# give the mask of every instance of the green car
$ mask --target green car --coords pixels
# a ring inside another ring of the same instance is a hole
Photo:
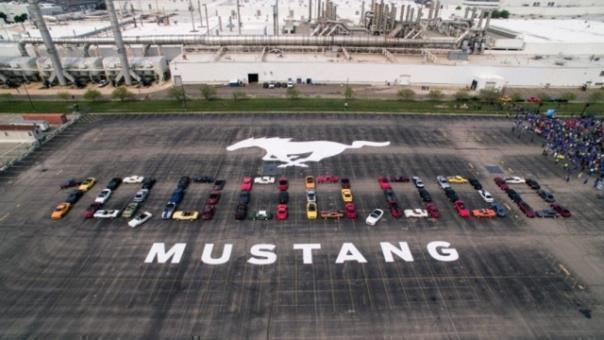
[[[139,208],[140,204],[135,202],[130,202],[124,210],[121,216],[124,218],[130,218],[134,215],[138,208]]]
[[[271,220],[273,217],[272,213],[269,212],[265,210],[257,210],[251,218],[253,220],[262,220],[266,221],[267,220]]]

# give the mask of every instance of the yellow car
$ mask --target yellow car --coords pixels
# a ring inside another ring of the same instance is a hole
[[[313,176],[306,176],[305,179],[305,187],[307,190],[311,189],[315,189],[316,187],[316,185],[315,180]]]
[[[93,177],[89,177],[84,180],[79,187],[79,191],[80,190],[85,192],[89,190],[95,185],[96,181],[97,180]]]
[[[196,211],[175,211],[172,217],[174,220],[187,221],[194,221],[198,219],[199,215],[200,214]]]
[[[312,202],[308,202],[306,206],[306,213],[307,217],[309,220],[313,220],[317,219],[318,209],[316,203]]]
[[[59,204],[51,214],[51,218],[54,220],[58,220],[64,217],[69,211],[71,207],[71,204],[69,203],[64,202],[64,203]]]
[[[353,202],[353,198],[352,193],[350,189],[341,189],[341,193],[343,201],[346,203],[348,203]]]
[[[509,103],[513,101],[513,98],[509,96],[505,95],[507,96],[503,96],[499,98],[499,101],[503,103]]]
[[[466,183],[469,181],[465,178],[460,176],[448,176],[447,179],[449,183],[462,184]]]

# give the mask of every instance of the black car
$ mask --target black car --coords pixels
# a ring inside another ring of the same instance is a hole
[[[349,189],[351,188],[350,181],[348,178],[341,178],[341,188],[344,189]]]
[[[472,177],[468,179],[469,182],[475,190],[482,190],[483,186],[482,185],[478,180],[478,179]]]
[[[83,196],[84,192],[80,190],[74,190],[70,192],[65,202],[69,203],[73,205],[74,204]]]
[[[219,191],[223,189],[225,185],[226,181],[224,180],[219,179],[214,182],[213,190]]]
[[[527,179],[526,182],[527,185],[534,190],[538,190],[540,189],[540,185],[539,184],[536,180],[532,179]]]
[[[212,183],[216,180],[213,177],[209,176],[198,176],[192,178],[193,182],[200,183]]]
[[[419,191],[418,192],[423,201],[423,202],[427,203],[432,202],[432,199],[430,193],[426,190],[422,188],[421,188],[417,190]]]
[[[269,86],[268,82],[264,82],[262,86],[263,86],[264,89],[268,89],[269,87]]]
[[[112,190],[112,191],[118,188],[122,182],[122,179],[120,178],[112,178],[108,184],[107,184],[106,188]]]
[[[385,189],[383,192],[386,200],[389,204],[398,202],[397,201],[397,198],[393,190],[391,189]]]
[[[156,183],[156,179],[149,177],[145,177],[142,183],[142,189],[144,189],[151,190],[155,183]]]
[[[247,209],[248,209],[246,204],[239,204],[236,209],[235,215],[235,219],[240,220],[245,220],[247,216]]]
[[[551,203],[555,202],[555,198],[554,198],[553,194],[542,189],[537,191],[538,195],[545,201],[549,203]]]
[[[79,186],[82,182],[82,180],[74,179],[69,179],[60,185],[61,190],[62,189],[66,189],[72,187]]]
[[[191,179],[187,176],[182,176],[179,180],[177,187],[184,190],[185,189],[187,189],[191,181]]]
[[[248,191],[241,191],[239,195],[239,204],[248,204],[250,201],[250,192]]]
[[[510,189],[506,192],[509,198],[516,203],[518,203],[523,200],[522,199],[520,195],[514,190],[512,189]]]
[[[454,202],[458,200],[459,198],[456,192],[451,188],[447,188],[445,189],[444,190],[446,195],[451,202]]]
[[[280,191],[279,194],[279,203],[282,204],[287,204],[289,200],[289,195],[287,191]]]

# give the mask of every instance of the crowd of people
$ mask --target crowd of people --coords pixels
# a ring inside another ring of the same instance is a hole
[[[573,118],[564,119],[551,117],[541,114],[519,111],[515,117],[512,130],[520,134],[529,134],[533,140],[540,135],[543,139],[543,155],[552,157],[566,170],[566,180],[569,181],[571,176],[575,174],[579,177],[583,177],[583,181],[586,185],[590,179],[594,179],[594,187],[601,189],[604,184],[604,124],[602,120],[591,117]]]

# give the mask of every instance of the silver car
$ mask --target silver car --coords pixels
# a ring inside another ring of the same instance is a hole
[[[440,176],[440,175],[436,177],[436,179],[439,185],[443,190],[451,187],[447,179],[443,176]]]
[[[417,176],[413,176],[412,179],[414,183],[417,188],[424,188],[425,186],[421,178]]]
[[[138,191],[137,192],[132,200],[137,203],[141,203],[145,201],[147,198],[149,194],[149,190],[147,189],[142,189]]]
[[[316,192],[315,190],[307,190],[306,193],[307,202],[311,202],[316,203],[317,199]]]

